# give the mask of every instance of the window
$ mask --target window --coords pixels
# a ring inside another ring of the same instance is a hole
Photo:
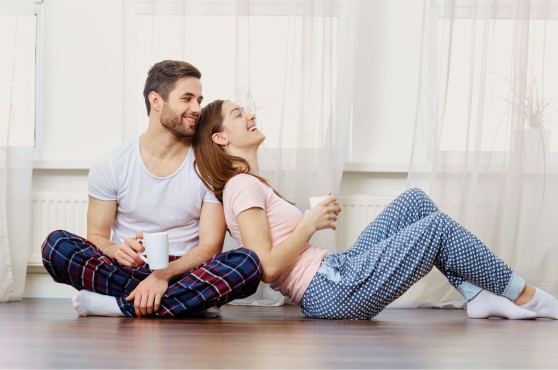
[[[0,58],[0,97],[0,144],[11,146],[35,146],[36,111],[36,63],[38,4],[35,5],[35,11],[28,14],[18,14],[18,4],[14,2],[2,2],[0,6],[0,50],[2,50],[2,58]]]
[[[280,129],[282,125],[305,122],[298,109],[287,109],[291,106],[296,107],[301,98],[301,82],[294,77],[299,75],[302,58],[311,58],[316,61],[312,79],[320,83],[324,79],[322,73],[336,72],[337,52],[337,3],[331,13],[321,16],[314,13],[311,25],[305,23],[300,9],[293,9],[299,1],[267,1],[250,2],[249,16],[237,15],[237,1],[214,1],[185,4],[178,2],[157,3],[156,10],[150,2],[129,2],[126,55],[136,55],[125,62],[125,70],[132,69],[135,73],[126,78],[130,91],[135,97],[133,109],[136,118],[125,118],[127,135],[137,135],[145,130],[147,123],[145,104],[141,93],[147,70],[157,61],[172,58],[186,60],[200,68],[202,75],[204,103],[219,99],[237,100],[238,95],[249,95],[252,99],[245,108],[257,112],[259,125],[266,134],[266,146],[272,148],[318,147],[322,138],[297,128],[290,131]],[[333,111],[333,100],[329,96],[334,95],[335,77],[327,76],[326,80],[333,80],[331,86],[318,86],[315,90],[324,96],[312,96],[307,99],[324,99],[328,113]],[[312,52],[308,55],[297,35],[302,34],[302,27],[311,27],[304,30],[312,36]],[[325,124],[330,117],[322,117]]]
[[[443,114],[444,126],[441,136],[441,151],[462,151],[472,149],[474,145],[487,152],[509,151],[512,146],[513,130],[535,128],[551,129],[558,118],[558,71],[554,67],[558,62],[558,44],[553,41],[558,37],[558,19],[552,19],[552,11],[536,15],[537,9],[531,9],[530,18],[524,21],[513,20],[512,9],[498,8],[492,12],[493,16],[485,21],[484,14],[479,14],[477,19],[472,19],[471,15],[457,7],[451,30],[451,55],[444,55],[448,40],[438,36],[438,60],[444,65],[448,57],[451,61],[450,71],[438,70],[437,74],[448,73],[447,77],[441,75],[441,79],[450,81],[447,87],[447,98]],[[558,132],[544,130],[545,134],[551,135],[546,143],[552,151],[558,151]],[[436,20],[438,35],[447,35],[450,20],[441,17]],[[524,122],[513,124],[512,114],[516,117],[524,115]],[[525,74],[524,79],[513,77],[515,73]],[[475,131],[482,127],[482,135]],[[512,68],[522,68],[519,73]],[[484,12],[482,6],[479,11]]]

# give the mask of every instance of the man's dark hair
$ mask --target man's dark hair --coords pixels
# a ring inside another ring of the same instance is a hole
[[[149,70],[143,93],[147,110],[149,116],[151,107],[148,96],[150,92],[154,91],[162,97],[164,101],[167,101],[169,93],[172,91],[175,85],[176,81],[184,77],[193,77],[201,79],[201,72],[196,67],[189,63],[183,61],[165,60],[154,64]]]

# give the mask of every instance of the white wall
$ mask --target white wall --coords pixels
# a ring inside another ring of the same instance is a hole
[[[408,164],[411,148],[418,82],[420,37],[423,1],[392,0],[388,1],[361,1],[361,10],[358,24],[359,36],[356,41],[355,72],[354,110],[353,117],[355,126],[352,135],[352,154],[351,161],[390,164]]]

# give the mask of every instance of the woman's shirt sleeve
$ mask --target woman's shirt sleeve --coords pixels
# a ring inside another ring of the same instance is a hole
[[[224,202],[230,206],[235,218],[242,212],[251,208],[257,208],[266,209],[266,185],[253,176],[245,174],[240,174],[229,180],[224,191]]]

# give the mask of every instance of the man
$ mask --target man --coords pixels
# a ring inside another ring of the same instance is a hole
[[[122,144],[105,159],[93,166],[89,174],[89,200],[87,220],[87,240],[63,230],[55,231],[48,236],[42,246],[43,264],[55,281],[71,285],[80,291],[71,299],[78,315],[129,316],[181,316],[199,313],[238,298],[245,297],[255,292],[262,274],[260,263],[255,253],[243,248],[221,253],[226,227],[222,206],[211,191],[198,178],[194,168],[194,154],[191,148],[191,140],[201,109],[202,95],[201,74],[197,68],[187,62],[166,60],[156,64],[149,70],[143,93],[149,118],[148,128],[140,137]],[[145,249],[139,241],[145,232],[167,231],[169,235],[170,262],[167,268],[150,271],[137,254]]]

